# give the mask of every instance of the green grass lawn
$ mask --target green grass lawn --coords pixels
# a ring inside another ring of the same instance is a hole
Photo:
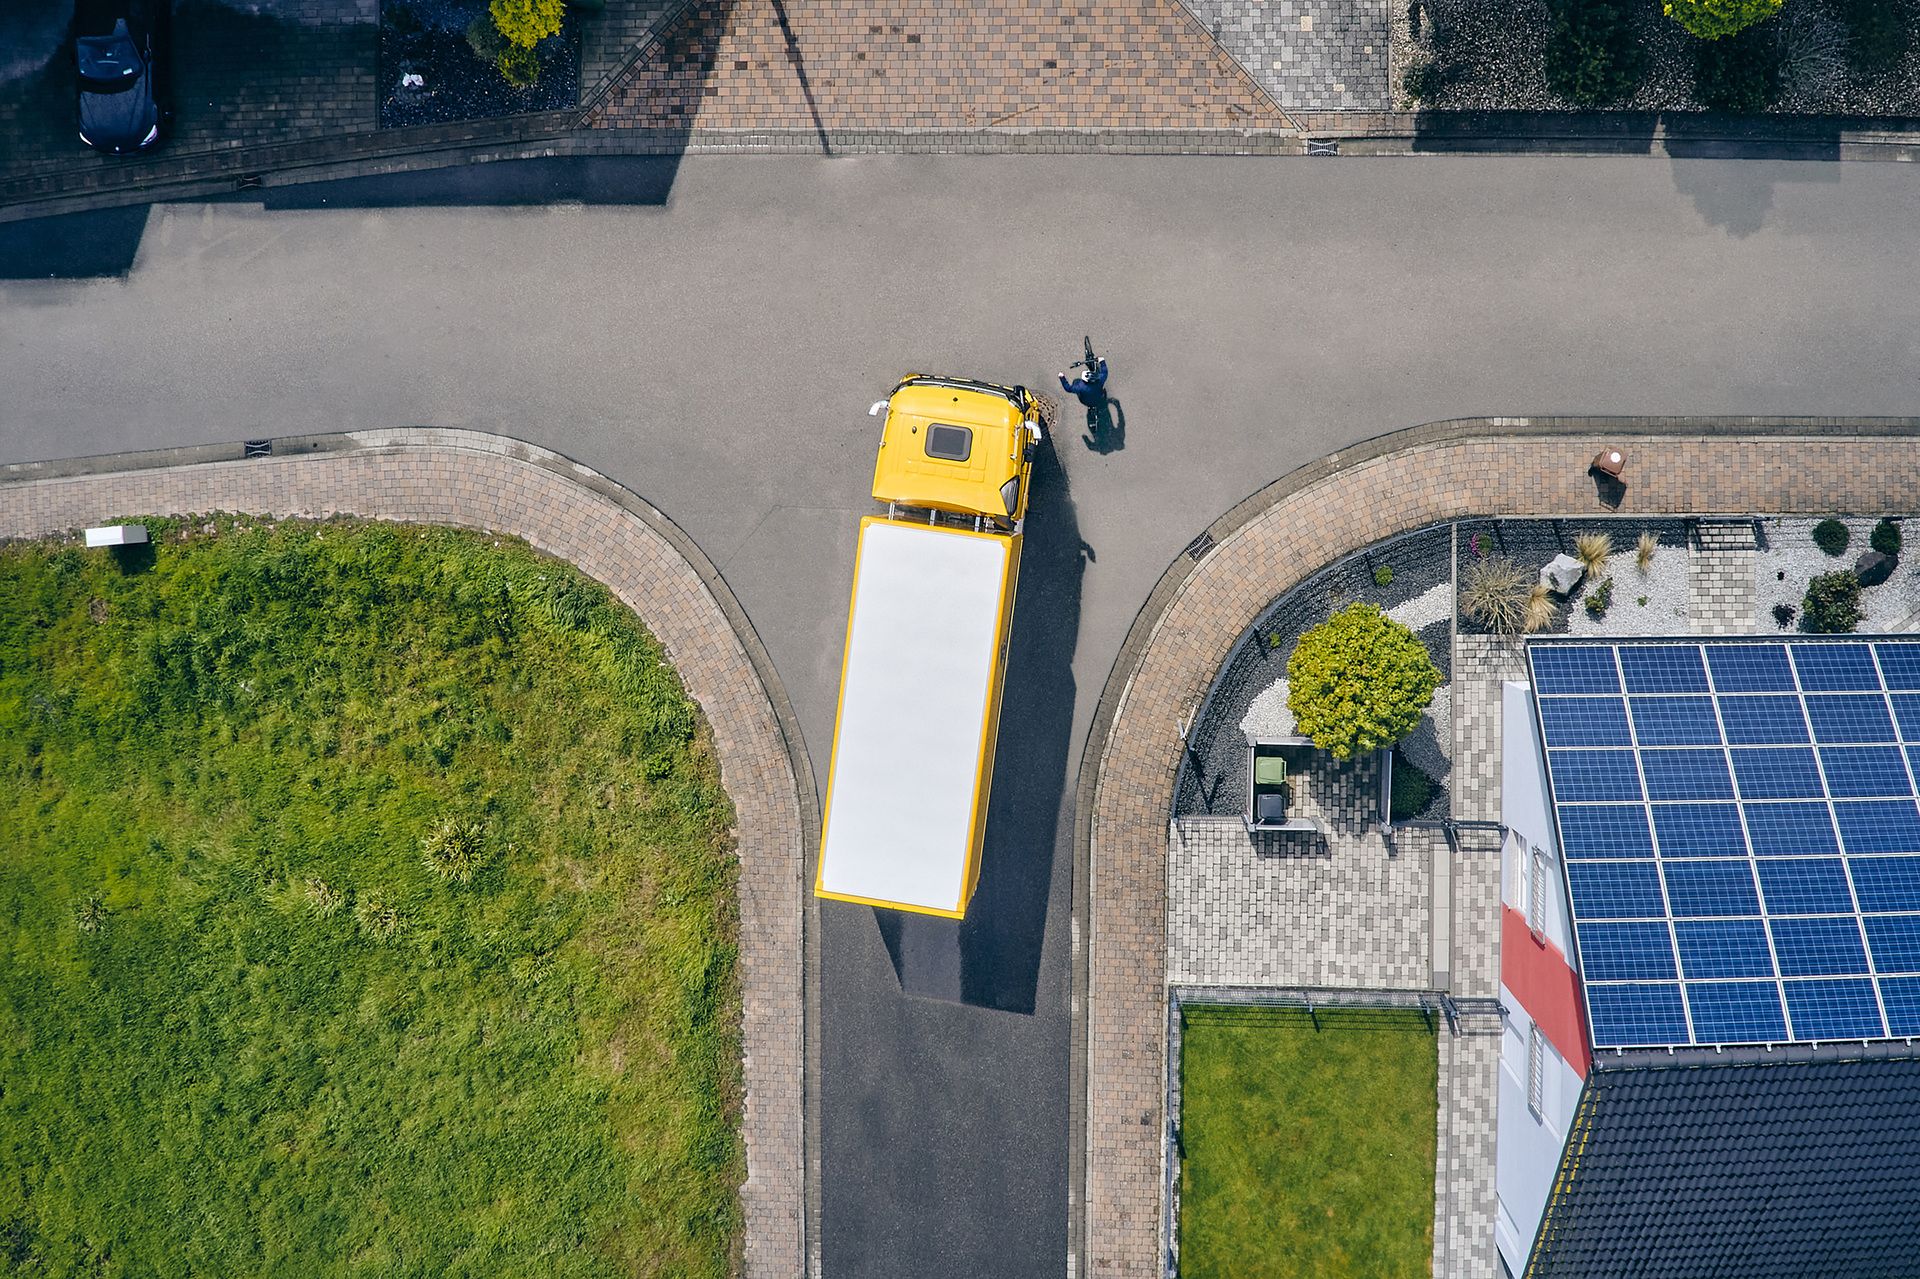
[[[1179,1268],[1184,1279],[1224,1276],[1383,1279],[1430,1275],[1433,1238],[1437,1108],[1437,1049],[1434,1032],[1416,1011],[1354,1009],[1318,1011],[1319,1030],[1305,1011],[1188,1006],[1184,1013],[1182,1047],[1182,1168]]]
[[[731,812],[697,716],[656,641],[599,586],[511,541],[403,526],[220,519],[214,534],[152,519],[155,546],[107,552],[46,543],[0,547],[0,1273],[32,1275],[724,1275],[739,1251],[739,1008]]]

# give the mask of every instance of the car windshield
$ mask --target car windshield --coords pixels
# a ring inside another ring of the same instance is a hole
[[[137,49],[127,30],[125,22],[120,20],[113,34],[107,36],[83,37],[77,41],[79,72],[84,79],[106,85],[115,85],[132,82],[141,72],[141,63]]]

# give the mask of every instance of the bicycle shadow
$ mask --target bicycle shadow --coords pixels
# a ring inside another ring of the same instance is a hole
[[[1117,399],[1107,397],[1097,406],[1089,406],[1086,411],[1087,434],[1082,435],[1083,444],[1091,451],[1100,455],[1107,455],[1125,449],[1125,415],[1123,407]]]

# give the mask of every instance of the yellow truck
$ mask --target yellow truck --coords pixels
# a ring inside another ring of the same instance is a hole
[[[815,891],[821,897],[962,919],[978,879],[1033,453],[1042,436],[1041,400],[1024,389],[962,379],[911,375],[869,411],[886,417],[871,491],[888,512],[862,519]]]

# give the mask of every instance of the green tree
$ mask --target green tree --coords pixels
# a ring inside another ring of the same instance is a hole
[[[1665,0],[1663,11],[1695,36],[1705,40],[1715,40],[1735,34],[1774,15],[1781,9],[1783,0]]]
[[[489,11],[499,32],[514,45],[524,49],[531,49],[541,40],[561,30],[564,13],[564,0],[491,0]]]
[[[1385,747],[1412,732],[1443,678],[1418,637],[1408,628],[1387,618],[1374,606],[1356,603],[1303,635],[1288,663],[1289,705],[1301,732],[1339,759]]]

